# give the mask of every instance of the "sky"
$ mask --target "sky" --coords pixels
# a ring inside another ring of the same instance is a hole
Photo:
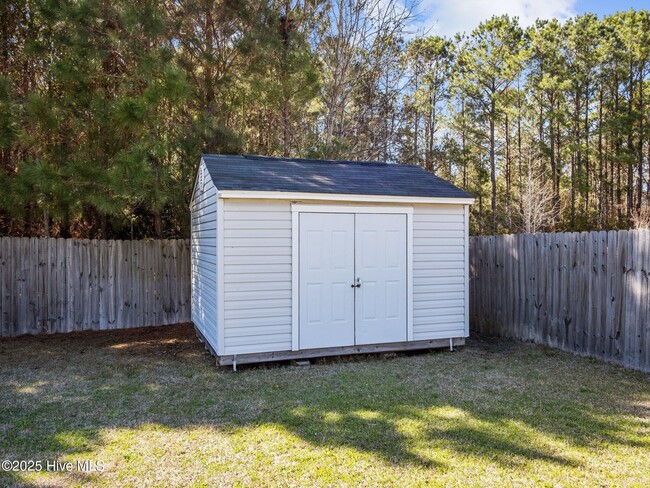
[[[546,19],[555,18],[562,20],[581,14],[589,12],[596,13],[599,17],[632,8],[637,10],[644,9],[650,10],[650,0],[471,0],[421,0],[418,10],[420,28],[433,34],[450,36],[458,32],[470,32],[482,21],[494,15],[507,13],[512,16],[518,16],[522,26],[529,26],[538,18]]]

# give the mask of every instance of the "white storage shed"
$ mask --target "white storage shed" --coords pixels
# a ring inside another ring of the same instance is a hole
[[[418,166],[386,163],[273,158],[257,156],[203,155],[191,200],[192,322],[220,365],[356,353],[462,346],[468,333],[468,212],[472,196]]]

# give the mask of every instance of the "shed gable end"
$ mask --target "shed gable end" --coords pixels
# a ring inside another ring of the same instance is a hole
[[[192,320],[199,331],[208,342],[214,351],[218,351],[217,328],[218,324],[217,287],[217,213],[218,193],[203,162],[201,162],[195,183],[194,191],[190,207],[191,211],[191,262],[192,312]]]

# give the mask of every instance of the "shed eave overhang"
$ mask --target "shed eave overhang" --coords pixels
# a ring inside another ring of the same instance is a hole
[[[217,196],[221,199],[251,199],[305,201],[334,201],[375,203],[436,204],[470,205],[474,203],[475,198],[432,197],[414,196],[376,195],[352,194],[326,193],[298,192],[268,191],[247,190],[220,190]]]

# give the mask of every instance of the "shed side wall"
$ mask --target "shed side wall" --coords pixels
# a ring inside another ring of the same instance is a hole
[[[455,337],[465,337],[465,288],[466,272],[465,245],[466,225],[463,205],[414,205],[413,221],[413,340],[436,339]]]
[[[291,350],[291,204],[287,201],[224,200],[224,351],[226,355]]]
[[[191,256],[192,320],[203,336],[211,345],[213,350],[217,352],[217,241],[216,237],[217,227],[217,189],[210,178],[203,161],[200,166],[191,207]]]

